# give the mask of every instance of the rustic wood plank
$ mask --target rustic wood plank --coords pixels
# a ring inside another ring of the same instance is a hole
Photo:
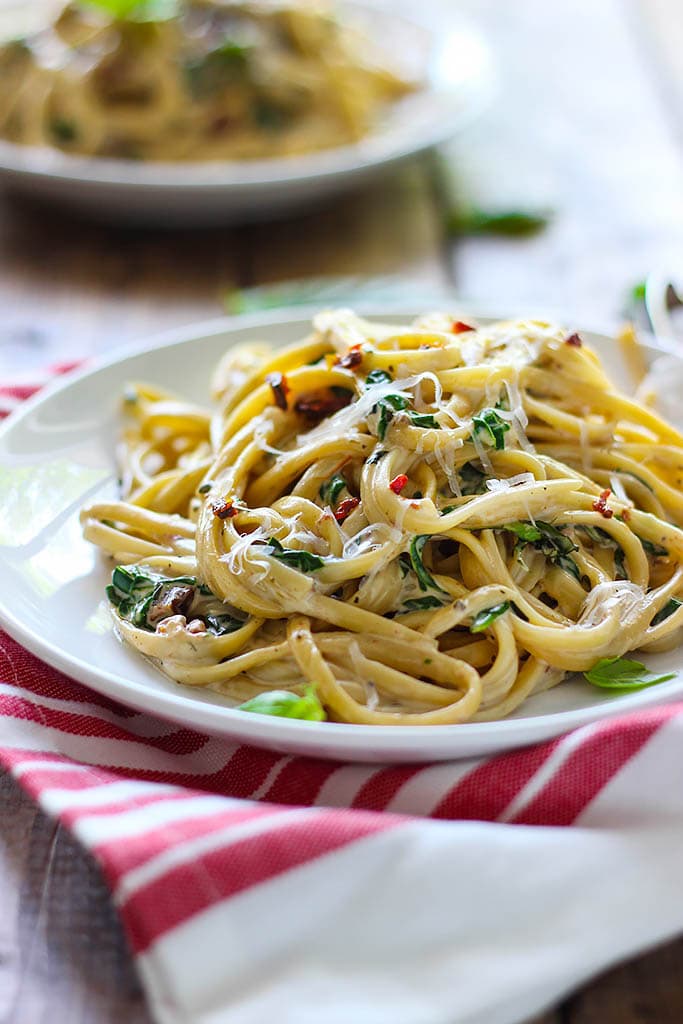
[[[493,108],[452,147],[463,195],[486,206],[537,206],[554,208],[556,216],[548,230],[529,240],[464,239],[455,252],[455,272],[460,291],[480,305],[512,310],[560,310],[582,324],[613,318],[620,309],[625,292],[653,266],[679,266],[683,231],[683,158],[668,110],[663,107],[648,52],[644,52],[626,0],[575,0],[570,9],[536,0],[503,5],[497,0],[462,0],[461,6],[479,22],[493,42],[500,81],[499,97]],[[681,24],[680,4],[675,20]]]
[[[374,184],[354,191],[303,216],[274,223],[255,225],[247,237],[251,273],[254,282],[263,283],[312,276],[373,276],[400,272],[413,282],[444,283],[448,278],[442,261],[440,224],[434,208],[428,169],[423,161],[415,161]]]
[[[127,1024],[152,1024],[119,922],[98,869],[81,847],[59,826],[45,817],[6,775],[0,776],[0,819],[3,823],[0,844],[0,1024],[113,1024],[125,1020]]]
[[[565,1010],[565,1018],[569,1024],[666,1024],[679,1024],[683,1018],[683,939],[617,968],[607,974],[568,1001]]]

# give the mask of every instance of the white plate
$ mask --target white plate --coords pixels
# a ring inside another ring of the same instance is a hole
[[[264,339],[283,345],[307,334],[311,318],[301,311],[294,317],[274,314],[211,322],[168,334],[141,350],[129,351],[95,368],[61,381],[24,405],[0,430],[0,623],[22,644],[49,663],[96,690],[133,707],[227,738],[282,751],[351,760],[401,762],[450,759],[508,749],[552,737],[582,724],[683,696],[683,674],[667,683],[623,697],[610,696],[577,678],[528,700],[516,714],[501,722],[429,727],[384,727],[301,722],[253,715],[233,710],[222,696],[172,683],[116,639],[102,597],[112,567],[81,537],[77,512],[85,502],[115,494],[114,444],[119,430],[117,404],[126,381],[148,379],[206,403],[208,377],[226,347],[238,341]],[[583,337],[598,350],[615,382],[628,387],[614,342],[602,335],[584,332]],[[683,671],[683,650],[644,659],[656,672]],[[404,322],[413,312],[381,316],[391,322]]]
[[[427,73],[427,87],[391,106],[380,126],[358,143],[296,157],[241,161],[220,161],[200,163],[151,163],[72,156],[55,149],[24,147],[0,140],[0,182],[36,197],[63,202],[100,219],[163,225],[214,225],[237,220],[262,219],[275,213],[301,208],[377,175],[390,167],[449,139],[477,114],[492,92],[492,76],[489,52],[476,32],[432,9],[416,13],[410,0],[365,0],[361,3],[343,2],[371,36],[382,41],[389,50],[413,55],[415,68]],[[42,2],[27,5],[12,0],[0,13],[0,36],[8,37],[35,25]]]

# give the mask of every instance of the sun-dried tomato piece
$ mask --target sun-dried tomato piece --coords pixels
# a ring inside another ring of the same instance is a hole
[[[284,375],[278,372],[274,372],[267,375],[265,379],[270,386],[272,391],[275,404],[284,411],[288,409],[287,396],[290,390]]]
[[[355,344],[349,348],[347,352],[337,360],[337,365],[345,369],[353,369],[358,367],[362,363],[363,355],[360,344]]]
[[[568,336],[565,340],[565,344],[570,346],[579,348],[582,347],[583,342],[579,334],[575,332]]]
[[[613,509],[609,508],[606,503],[611,494],[611,490],[606,488],[593,503],[592,507],[594,511],[599,512],[604,518],[608,519],[613,517],[614,513]]]
[[[231,502],[222,501],[224,502],[216,502],[212,504],[212,510],[214,515],[219,519],[223,520],[237,516],[240,510]]]
[[[451,329],[453,334],[457,334],[469,332],[476,330],[476,328],[464,322],[460,321],[454,321]]]
[[[408,477],[404,474],[398,474],[389,484],[389,488],[398,496],[408,483]]]
[[[352,497],[342,501],[338,506],[334,513],[335,518],[340,524],[357,508],[360,503],[360,499],[356,497]]]
[[[343,388],[336,388],[324,394],[301,395],[297,400],[294,407],[296,412],[302,415],[311,422],[317,422],[328,416],[332,415],[349,404],[353,397],[353,392]]]

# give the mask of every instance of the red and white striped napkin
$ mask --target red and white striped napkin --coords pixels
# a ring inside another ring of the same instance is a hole
[[[510,1024],[525,1020],[606,965],[683,931],[683,889],[680,885],[680,852],[683,847],[683,704],[668,706],[585,727],[560,739],[499,757],[425,766],[353,765],[294,757],[232,745],[121,707],[59,674],[0,632],[0,762],[48,813],[59,818],[97,858],[123,920],[156,1019],[166,1024]]]

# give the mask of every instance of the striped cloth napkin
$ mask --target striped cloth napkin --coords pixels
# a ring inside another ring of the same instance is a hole
[[[155,1020],[168,1024],[508,1024],[525,1020],[607,965],[683,931],[683,889],[680,885],[680,851],[683,846],[683,704],[661,707],[582,728],[560,739],[492,758],[422,766],[353,765],[288,756],[226,743],[121,707],[64,677],[0,632],[0,762],[48,813],[70,828],[100,864],[126,929]],[[0,410],[7,410],[32,390],[0,387]]]

